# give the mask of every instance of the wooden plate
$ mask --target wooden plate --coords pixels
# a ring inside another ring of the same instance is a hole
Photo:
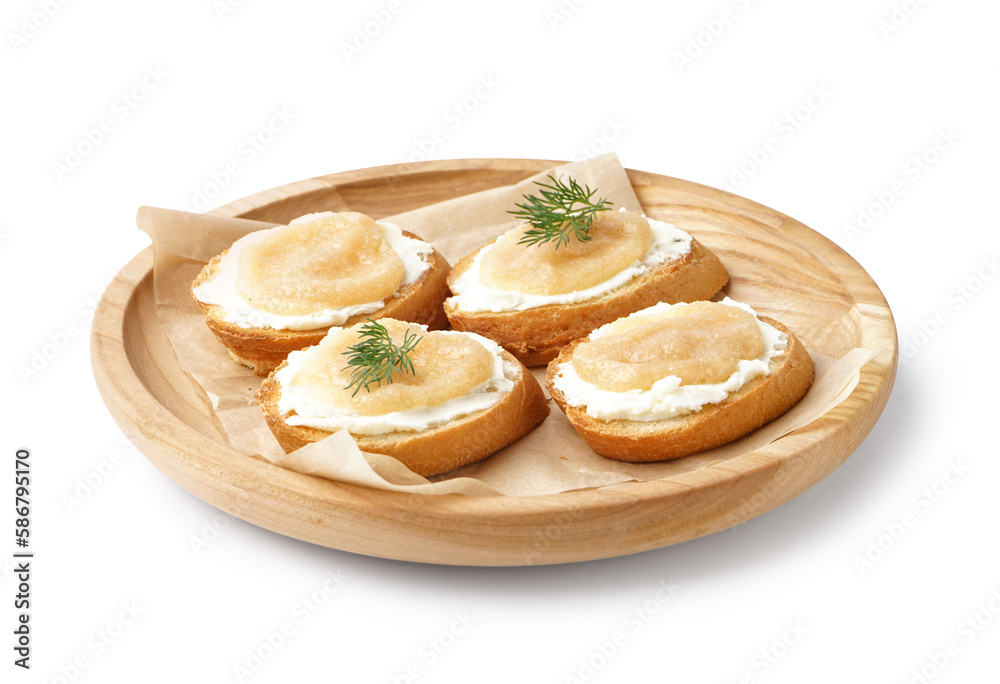
[[[722,530],[772,509],[808,489],[839,466],[867,436],[888,400],[897,363],[896,333],[891,313],[877,285],[849,255],[824,237],[784,215],[743,198],[693,183],[643,172],[628,171],[637,195],[649,216],[678,223],[721,256],[742,299],[785,323],[813,350],[835,358],[858,346],[875,351],[848,398],[816,421],[751,454],[661,480],[545,496],[469,498],[461,495],[431,496],[378,491],[288,471],[238,453],[224,439],[202,391],[180,370],[154,313],[150,249],[141,252],[121,270],[102,297],[92,326],[92,360],[97,384],[112,415],[136,446],[161,470],[195,495],[227,512],[258,525],[309,542],[358,553],[421,562],[472,565],[521,565],[590,560],[658,548]],[[282,222],[312,211],[352,209],[379,218],[452,197],[519,181],[560,162],[537,160],[493,159],[429,162],[364,169],[307,180],[259,193],[215,210],[216,214]]]

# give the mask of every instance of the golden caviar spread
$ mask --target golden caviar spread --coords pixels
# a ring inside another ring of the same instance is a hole
[[[346,367],[346,354],[348,347],[358,342],[358,325],[327,336],[316,348],[309,365],[300,369],[292,379],[301,389],[303,397],[311,401],[356,412],[361,415],[377,415],[426,406],[435,406],[455,397],[463,395],[491,378],[493,355],[478,342],[470,337],[439,332],[425,332],[410,355],[415,372],[394,374],[392,382],[355,391],[357,386],[348,388],[352,369]],[[405,332],[420,333],[411,324],[383,318],[380,322],[384,325],[396,345],[402,345]]]
[[[505,234],[479,251],[468,268],[449,285],[455,295],[448,300],[457,310],[465,312],[484,312],[522,311],[545,306],[571,304],[590,300],[622,286],[661,264],[682,258],[690,252],[693,237],[671,224],[622,211],[607,211],[596,216],[591,241],[579,242],[574,238],[556,250],[553,243],[534,245],[517,244],[527,227],[523,226]]]
[[[764,350],[760,328],[754,315],[740,308],[708,302],[698,302],[675,306],[662,312],[623,319],[609,325],[604,336],[580,344],[574,352],[573,363],[580,377],[602,389],[616,392],[650,389],[656,381],[668,376],[679,377],[682,385],[706,384],[723,382],[736,371],[740,360],[758,358]]]
[[[240,255],[236,286],[237,293],[253,306],[267,312],[287,316],[304,314],[337,306],[349,306],[385,299],[396,291],[403,279],[404,269],[402,260],[383,237],[381,229],[373,219],[356,211],[322,215],[307,222],[294,223],[276,230],[263,239],[243,249]]]
[[[692,304],[658,304],[599,328],[575,349],[570,360],[558,365],[552,384],[563,393],[567,405],[584,408],[588,416],[602,420],[622,419],[636,421],[664,420],[698,411],[705,405],[720,403],[753,379],[771,373],[771,359],[785,354],[788,336],[759,318],[750,306],[726,298],[721,302],[703,302]]]
[[[594,217],[588,242],[571,238],[567,244],[556,247],[556,242],[533,245],[518,244],[530,226],[526,224],[505,233],[483,257],[480,263],[480,281],[489,288],[539,295],[559,295],[590,288],[603,282],[632,265],[649,251],[653,242],[652,231],[646,218],[634,213],[605,211]]]
[[[211,279],[195,287],[193,293],[200,302],[221,307],[223,320],[244,328],[260,327],[281,330],[313,330],[342,324],[352,316],[375,312],[384,307],[386,299],[419,280],[430,267],[433,249],[427,242],[405,236],[399,227],[385,222],[375,222],[364,214],[323,212],[299,217],[287,225],[256,231],[237,240],[222,256]]]
[[[287,365],[274,375],[281,388],[278,406],[282,413],[294,412],[285,421],[291,425],[303,425],[329,431],[344,429],[356,434],[382,434],[391,432],[423,430],[491,406],[512,389],[520,371],[519,366],[503,361],[500,346],[476,334],[453,331],[427,332],[423,325],[382,318],[378,322],[385,326],[395,345],[403,344],[405,331],[422,336],[409,355],[416,373],[394,374],[392,383],[372,384],[369,391],[356,385],[349,388],[351,371],[347,366],[347,348],[359,341],[359,324],[351,328],[333,328],[318,345],[289,354]]]

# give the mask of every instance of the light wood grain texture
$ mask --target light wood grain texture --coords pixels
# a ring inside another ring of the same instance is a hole
[[[535,497],[429,496],[378,491],[291,472],[238,453],[227,445],[203,393],[179,367],[153,311],[151,250],[140,253],[122,269],[102,297],[92,327],[92,359],[97,384],[112,415],[136,446],[161,470],[191,492],[227,512],[258,525],[305,541],[358,553],[422,562],[473,565],[525,565],[589,560],[649,550],[706,535],[751,519],[797,496],[837,468],[863,441],[885,406],[895,375],[897,355],[896,333],[891,313],[877,285],[849,255],[824,237],[784,215],[743,198],[697,184],[643,172],[628,172],[648,216],[681,224],[720,256],[730,273],[732,294],[787,325],[813,350],[835,358],[858,346],[874,351],[850,397],[816,421],[753,453],[663,480]],[[316,178],[262,192],[216,210],[216,214],[282,222],[312,211],[351,209],[379,218],[448,198],[515,182],[559,163],[539,160],[486,159],[431,162],[365,169]]]

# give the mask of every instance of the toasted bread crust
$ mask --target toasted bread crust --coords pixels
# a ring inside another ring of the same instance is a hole
[[[676,303],[709,299],[728,282],[728,275],[718,256],[692,238],[691,250],[682,258],[664,263],[623,285],[596,298],[575,304],[551,305],[520,311],[498,312],[464,312],[457,309],[452,299],[445,300],[444,311],[455,330],[475,332],[496,341],[528,367],[544,365],[556,357],[562,347],[571,341],[585,336],[598,327],[659,302]],[[457,262],[448,279],[449,286],[471,266],[478,250]]]
[[[332,326],[300,331],[253,327],[245,328],[223,320],[225,312],[221,306],[205,304],[194,298],[206,317],[206,324],[237,362],[252,369],[255,375],[265,376],[280,364],[290,352],[318,344]],[[445,327],[447,320],[442,307],[443,300],[448,296],[447,279],[450,267],[444,258],[435,250],[427,259],[431,266],[419,279],[388,299],[382,309],[372,313],[352,316],[339,326],[347,327],[369,318],[375,319],[386,317],[423,324],[434,330]],[[223,252],[206,265],[192,284],[192,289],[215,278]],[[415,234],[404,231],[404,236],[419,239]]]
[[[424,431],[390,433],[382,435],[352,435],[361,450],[393,456],[414,472],[423,476],[437,475],[483,459],[525,435],[549,414],[550,409],[540,386],[531,374],[522,365],[513,389],[493,406]],[[322,439],[332,433],[309,427],[288,425],[285,419],[291,414],[281,414],[278,409],[281,388],[274,376],[287,363],[283,362],[264,382],[256,395],[268,426],[286,453]],[[515,358],[502,351],[505,361],[515,363]]]
[[[814,365],[803,344],[780,323],[764,316],[759,319],[788,334],[788,348],[783,355],[771,359],[771,374],[757,377],[719,404],[709,405],[697,412],[661,421],[600,420],[587,415],[585,406],[573,407],[568,405],[564,394],[553,385],[558,366],[570,360],[575,349],[584,340],[579,340],[565,347],[556,359],[549,364],[546,376],[547,389],[573,426],[595,452],[610,459],[633,462],[645,462],[673,459],[714,448],[738,439],[785,413],[803,397],[811,385],[814,377]]]

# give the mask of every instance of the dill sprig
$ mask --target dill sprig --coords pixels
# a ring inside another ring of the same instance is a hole
[[[507,212],[529,223],[532,227],[523,235],[517,244],[539,245],[555,240],[555,249],[567,244],[572,236],[583,243],[592,239],[590,231],[595,214],[611,209],[611,202],[603,198],[595,202],[592,198],[597,191],[581,185],[569,176],[567,184],[549,175],[550,184],[535,182],[540,188],[539,196],[524,194],[525,204],[516,204],[519,210]]]
[[[343,353],[349,355],[348,364],[344,369],[353,368],[349,385],[345,389],[357,386],[351,397],[355,396],[362,388],[370,392],[370,384],[375,383],[376,387],[393,382],[394,374],[410,373],[415,375],[415,370],[409,354],[422,338],[406,329],[402,345],[398,346],[393,343],[390,334],[384,326],[371,318],[359,331],[360,342],[351,346]]]

